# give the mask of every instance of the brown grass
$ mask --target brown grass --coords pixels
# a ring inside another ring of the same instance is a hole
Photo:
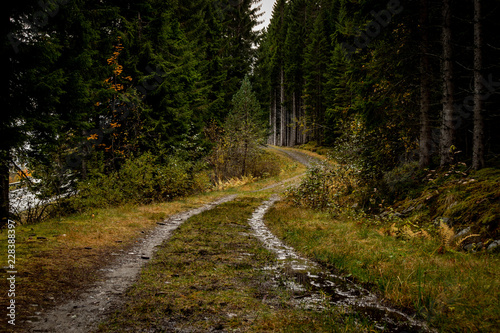
[[[100,278],[99,269],[113,261],[114,257],[111,253],[126,249],[132,245],[149,230],[153,229],[159,221],[179,212],[205,204],[226,194],[218,192],[186,198],[175,202],[161,203],[145,206],[125,206],[107,209],[98,209],[91,213],[50,220],[36,225],[20,226],[16,227],[16,279],[17,329],[19,329],[20,319],[26,319],[34,313],[51,307],[69,297],[75,297],[83,289]],[[7,235],[6,230],[2,230],[0,236],[1,243],[6,245]],[[5,305],[8,301],[6,293],[0,293],[0,303]],[[0,326],[1,332],[8,329],[6,321],[2,320]],[[3,255],[1,263],[3,267],[7,266],[7,256]],[[0,287],[4,290],[8,290],[5,278]]]
[[[500,326],[500,307],[498,301],[500,294],[500,260],[498,256],[485,253],[473,255],[451,250],[444,252],[435,251],[442,245],[441,239],[430,240],[425,237],[398,238],[378,232],[374,227],[369,227],[365,219],[340,215],[338,219],[333,219],[328,214],[292,207],[285,203],[279,203],[266,217],[272,230],[281,238],[301,252],[329,266],[350,274],[361,282],[373,287],[386,298],[398,307],[412,309],[434,326],[444,331],[485,332],[492,332]]]

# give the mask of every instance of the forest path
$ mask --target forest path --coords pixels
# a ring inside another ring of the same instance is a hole
[[[416,332],[429,331],[426,326],[413,320],[410,316],[382,304],[375,295],[340,276],[336,276],[310,260],[301,256],[274,236],[264,223],[264,214],[277,202],[283,186],[298,178],[294,177],[253,192],[245,192],[225,197],[207,205],[178,214],[169,218],[113,265],[106,268],[106,274],[100,282],[82,294],[79,299],[67,302],[44,314],[40,321],[33,324],[30,332],[230,332],[235,328],[239,331],[275,331],[267,326],[281,320],[283,327],[290,326],[288,320],[297,317],[328,319],[330,327],[353,325],[362,331],[367,327],[388,332]],[[308,166],[317,159],[299,151],[271,147]],[[361,324],[353,321],[361,313],[366,322]]]
[[[314,162],[318,162],[322,160],[321,159],[316,157],[311,156],[304,152],[296,149],[290,148],[285,149],[275,146],[266,146],[269,148],[273,150],[278,151],[285,154],[292,159],[306,166],[306,167],[310,167]]]
[[[235,199],[237,195],[230,195],[198,208],[192,209],[172,216],[166,220],[147,236],[114,263],[103,269],[106,273],[100,282],[86,291],[77,299],[66,302],[45,313],[39,321],[33,323],[30,332],[88,332],[94,330],[99,322],[121,305],[123,300],[122,296],[125,292],[136,280],[142,268],[153,255],[157,247],[170,238],[172,234],[180,225],[193,216],[212,209],[222,204]]]
[[[100,282],[81,294],[78,299],[70,300],[40,315],[40,320],[32,323],[29,332],[89,332],[95,330],[100,322],[123,305],[124,299],[123,295],[126,291],[137,279],[144,266],[154,254],[157,247],[170,238],[173,232],[188,219],[203,212],[210,210],[224,203],[234,200],[238,195],[230,195],[204,206],[174,215],[163,222],[164,224],[159,226],[114,263],[102,270],[106,272]],[[310,165],[312,158],[303,153],[273,147],[272,149],[280,151],[300,163]],[[292,181],[296,181],[299,177],[293,177],[282,182],[276,183],[260,190],[258,192],[270,190],[279,191]]]

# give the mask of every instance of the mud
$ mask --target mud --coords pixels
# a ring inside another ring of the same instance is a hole
[[[122,305],[123,299],[122,294],[136,281],[143,266],[155,254],[155,248],[170,237],[173,231],[178,228],[181,224],[191,217],[211,209],[221,204],[234,200],[237,195],[230,195],[204,206],[175,215],[166,220],[152,232],[141,240],[136,246],[124,253],[120,253],[120,258],[112,265],[103,269],[106,273],[101,281],[86,291],[77,299],[68,301],[41,315],[38,320],[28,324],[30,332],[60,332],[71,333],[92,331],[104,318]]]
[[[385,332],[434,332],[424,323],[416,320],[410,315],[386,305],[375,295],[361,286],[356,284],[341,276],[333,274],[314,262],[297,254],[294,249],[281,242],[267,227],[264,222],[264,218],[266,211],[281,199],[276,194],[271,199],[263,203],[253,214],[249,222],[256,235],[268,249],[277,254],[277,264],[266,269],[274,271],[275,281],[291,290],[298,306],[320,311],[327,306],[337,307],[343,312],[358,314],[370,320],[376,328]]]

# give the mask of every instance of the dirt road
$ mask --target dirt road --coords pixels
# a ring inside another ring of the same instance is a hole
[[[256,192],[227,196],[212,203],[170,217],[115,263],[105,269],[106,273],[102,281],[86,291],[77,299],[66,302],[41,315],[39,321],[32,323],[29,332],[94,332],[102,322],[99,332],[129,331],[134,332],[209,332],[250,331],[267,331],[268,319],[260,318],[264,312],[273,323],[289,316],[329,318],[329,325],[351,325],[362,330],[367,327],[388,332],[427,332],[428,328],[405,314],[382,304],[375,295],[341,277],[332,274],[284,244],[267,229],[264,219],[266,211],[280,199],[276,193],[295,178],[269,186]],[[308,167],[317,159],[299,151],[272,147]],[[366,323],[350,322],[360,313],[364,313]],[[271,199],[262,201],[272,193]]]

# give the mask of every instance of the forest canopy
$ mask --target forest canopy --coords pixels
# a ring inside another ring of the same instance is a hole
[[[8,216],[9,173],[24,164],[33,170],[35,176],[46,179],[57,194],[64,188],[114,175],[120,177],[120,170],[146,162],[161,166],[184,165],[187,179],[196,184],[193,174],[201,168],[217,144],[210,140],[209,130],[232,122],[227,120],[242,84],[252,88],[258,101],[251,116],[265,130],[268,144],[292,146],[313,142],[334,148],[337,159],[356,168],[365,180],[374,181],[402,163],[418,162],[420,168],[466,163],[476,169],[497,165],[500,148],[499,125],[500,49],[498,1],[475,0],[466,2],[421,0],[417,1],[277,0],[274,6],[271,23],[264,31],[256,31],[261,15],[259,0],[121,1],[54,0],[46,2],[22,0],[7,4],[2,12],[2,58],[5,68],[5,87],[2,94],[3,107],[0,134],[0,215],[4,221]],[[151,170],[152,179],[158,179],[159,172]]]

